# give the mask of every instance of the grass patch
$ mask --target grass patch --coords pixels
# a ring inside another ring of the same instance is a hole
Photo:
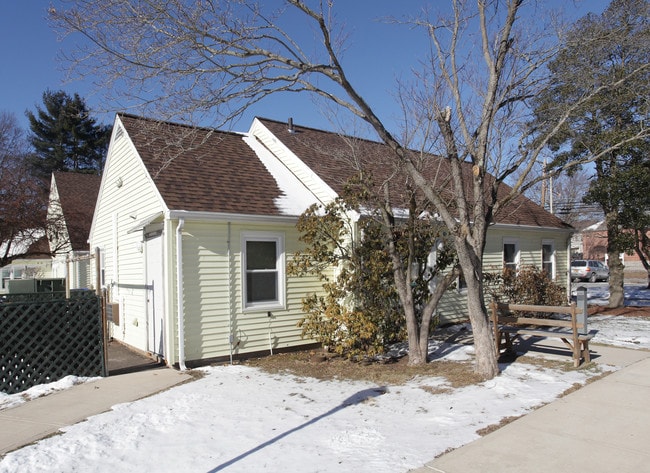
[[[408,366],[408,356],[389,363],[364,363],[352,361],[320,351],[304,351],[278,354],[261,358],[249,359],[243,362],[247,365],[259,368],[269,373],[288,374],[300,377],[306,377],[324,380],[336,379],[341,380],[365,381],[382,385],[401,385],[419,377],[443,377],[451,389],[481,383],[481,378],[474,372],[472,362],[433,361],[421,366]]]

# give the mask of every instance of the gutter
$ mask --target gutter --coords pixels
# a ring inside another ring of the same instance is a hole
[[[165,213],[165,217],[171,219],[182,219],[208,221],[220,221],[225,223],[229,222],[258,223],[272,223],[279,224],[283,223],[294,224],[298,221],[299,216],[267,215],[253,215],[237,214],[217,212],[196,211],[174,210],[170,210]]]
[[[186,371],[185,358],[184,331],[184,306],[183,287],[182,254],[182,232],[185,222],[183,218],[180,217],[176,231],[176,253],[177,259],[176,263],[177,275],[177,315],[178,325],[179,363],[179,367],[181,371]]]

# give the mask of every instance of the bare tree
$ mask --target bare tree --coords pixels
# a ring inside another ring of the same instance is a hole
[[[30,176],[27,165],[28,147],[24,132],[19,126],[15,115],[5,112],[0,112],[0,267],[9,264],[15,258],[29,255],[31,245],[45,236],[45,209],[46,195],[41,181]]]
[[[589,100],[596,90],[590,90],[567,106],[567,114],[556,116],[557,126],[544,126],[544,133],[526,128],[531,119],[528,102],[545,84],[544,66],[556,51],[556,43],[543,34],[548,26],[538,21],[545,17],[533,1],[515,0],[475,1],[450,0],[451,15],[441,19],[426,11],[408,20],[409,25],[419,27],[430,40],[430,49],[423,48],[421,69],[413,73],[414,93],[402,97],[406,110],[418,111],[415,116],[404,113],[413,134],[421,141],[418,145],[446,158],[449,170],[445,190],[422,174],[407,147],[414,145],[393,133],[365,98],[363,86],[351,83],[341,58],[347,44],[336,20],[334,2],[289,0],[272,7],[261,1],[199,1],[189,4],[181,0],[75,0],[67,10],[49,12],[54,22],[68,32],[79,32],[87,38],[86,48],[72,58],[81,74],[100,74],[105,84],[113,82],[142,102],[161,105],[181,118],[218,110],[225,121],[268,96],[279,92],[312,93],[355,115],[371,127],[433,207],[450,232],[467,285],[468,310],[474,334],[477,373],[488,379],[499,373],[484,297],[482,259],[487,230],[495,215],[534,182],[525,179],[553,135],[557,132],[571,109]],[[524,171],[510,189],[501,185],[518,168]],[[582,162],[601,156],[608,149],[594,149]],[[599,84],[599,91],[616,85],[626,78],[618,78],[611,83]],[[311,28],[311,35],[304,35],[305,28]]]
[[[602,212],[596,206],[582,202],[588,191],[592,178],[591,173],[583,168],[574,170],[570,173],[566,173],[544,177],[544,163],[531,170],[526,181],[536,182],[526,190],[525,195],[530,199],[560,218],[565,222],[575,227],[586,221],[593,223],[593,219],[602,218]],[[515,182],[521,177],[521,171],[512,174],[511,180]]]

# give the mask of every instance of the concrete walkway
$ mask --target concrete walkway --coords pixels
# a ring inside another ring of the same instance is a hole
[[[16,407],[0,411],[0,456],[58,432],[60,428],[80,422],[91,416],[110,410],[113,405],[137,400],[167,389],[190,379],[190,375],[179,372],[169,368],[157,368],[148,370],[106,377],[93,382],[81,384],[68,389],[29,401]]]
[[[650,402],[650,352],[592,345],[592,358],[598,363],[621,366],[620,370],[586,386],[533,412],[478,440],[435,459],[412,473],[487,473],[587,471],[591,473],[632,472],[650,471]],[[30,401],[14,408],[0,411],[0,456],[58,432],[60,428],[80,422],[91,416],[110,410],[112,406],[146,397],[191,379],[189,375],[165,367],[107,377]],[[563,349],[552,341],[543,340],[527,348],[529,356],[538,351],[545,354],[561,353]],[[563,359],[571,358],[564,349]]]
[[[473,442],[439,457],[411,473],[499,473],[587,471],[591,473],[634,472],[650,471],[650,351],[591,346],[593,360],[599,363],[619,366],[623,368],[543,407]],[[552,352],[558,347],[550,341],[545,340],[532,346],[527,354],[532,355],[534,351]]]

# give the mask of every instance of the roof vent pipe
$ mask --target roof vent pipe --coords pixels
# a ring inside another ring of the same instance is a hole
[[[288,132],[293,134],[295,131],[293,123],[293,118],[291,117],[289,117],[288,122]]]

